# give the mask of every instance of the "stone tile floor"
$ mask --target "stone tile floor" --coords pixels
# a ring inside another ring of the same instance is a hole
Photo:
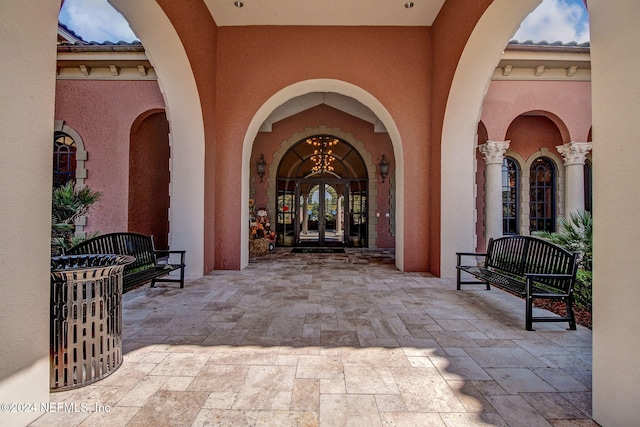
[[[524,301],[498,290],[487,291],[472,287],[456,292],[454,282],[420,273],[403,273],[394,268],[393,251],[347,250],[346,254],[293,254],[279,248],[273,253],[253,260],[244,271],[220,271],[188,282],[183,290],[169,284],[140,288],[124,295],[123,322],[124,364],[112,375],[96,383],[75,390],[51,394],[51,401],[87,406],[89,411],[46,413],[31,426],[473,426],[597,426],[591,419],[591,330],[566,331],[567,323],[535,324],[536,332],[524,331]]]

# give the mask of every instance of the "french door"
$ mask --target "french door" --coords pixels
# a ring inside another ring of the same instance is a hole
[[[286,246],[366,246],[367,221],[366,214],[366,181],[329,178],[282,180],[279,185],[278,204],[278,244]]]

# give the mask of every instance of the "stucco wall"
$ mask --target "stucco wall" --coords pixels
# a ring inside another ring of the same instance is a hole
[[[223,27],[218,29],[217,110],[216,163],[207,163],[207,168],[215,168],[215,182],[207,177],[207,193],[215,189],[216,269],[239,269],[240,235],[240,199],[242,147],[237,141],[242,141],[250,120],[261,105],[272,95],[283,88],[299,81],[317,78],[331,78],[351,83],[364,89],[380,100],[392,115],[398,126],[404,145],[406,189],[405,218],[409,223],[419,216],[427,224],[429,219],[428,194],[430,182],[425,173],[428,163],[429,132],[430,58],[426,48],[430,43],[430,32],[429,28],[311,27]],[[426,226],[413,230],[405,236],[405,247],[412,248],[405,262],[405,270],[426,270],[428,265],[428,251],[429,231]]]
[[[169,192],[170,176],[170,165],[169,128],[166,116],[163,111],[153,111],[144,114],[137,119],[132,128],[131,137],[129,163],[128,231],[149,235],[153,236],[156,249],[169,249],[168,239],[169,227],[168,214],[170,206]]]
[[[556,81],[492,81],[483,103],[481,119],[487,128],[490,140],[504,140],[508,128],[517,116],[532,111],[549,112],[556,116],[558,121],[557,125],[563,134],[563,142],[587,142],[591,124],[591,82]]]
[[[0,70],[4,79],[0,89],[0,127],[3,137],[3,155],[0,159],[0,234],[2,241],[0,248],[0,285],[2,292],[0,303],[0,403],[32,403],[49,402],[49,349],[51,185],[52,181],[52,142],[54,102],[56,18],[60,2],[54,0],[38,1],[37,7],[31,2],[0,2],[0,53],[4,59],[0,65]],[[0,415],[0,425],[12,427],[25,426],[41,414],[29,411],[17,412],[3,411]]]
[[[128,226],[129,148],[132,125],[137,117],[148,110],[165,108],[163,99],[156,81],[96,81],[58,80],[56,86],[56,99],[55,120],[62,120],[82,137],[88,156],[85,166],[87,170],[87,178],[85,184],[103,193],[102,199],[89,216],[85,230],[90,233],[97,230],[102,233],[126,231]]]
[[[640,145],[637,137],[640,133],[640,80],[637,75],[640,68],[640,35],[636,30],[640,17],[640,3],[635,0],[618,0],[615,8],[607,0],[589,0],[592,47],[592,60],[594,131],[594,143],[603,148],[593,151],[594,167],[598,168],[594,176],[594,222],[593,305],[594,322],[593,339],[593,417],[602,426],[612,427],[637,425],[640,415],[640,384],[637,379],[640,368],[640,336],[638,329],[640,318],[637,272],[637,246],[640,239],[640,223],[636,218],[640,209],[638,165],[640,161]]]

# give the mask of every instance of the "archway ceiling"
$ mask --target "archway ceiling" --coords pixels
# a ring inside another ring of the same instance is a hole
[[[383,124],[374,113],[367,107],[353,98],[336,93],[314,92],[293,98],[276,108],[263,123],[260,129],[263,133],[272,131],[272,124],[314,107],[321,104],[325,104],[331,107],[370,123],[374,125],[374,131],[384,133],[386,129]]]
[[[404,7],[407,1],[371,0],[328,0],[318,1],[282,0],[243,0],[244,7],[236,7],[233,0],[204,0],[210,12],[218,26],[275,25],[321,25],[344,26],[428,26],[432,25],[445,0],[425,0],[410,2],[415,5],[411,8]]]

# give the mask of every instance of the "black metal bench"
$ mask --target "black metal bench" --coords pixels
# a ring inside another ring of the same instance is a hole
[[[577,272],[578,254],[573,253],[544,240],[528,236],[509,236],[496,239],[490,239],[486,253],[457,252],[457,289],[461,290],[461,285],[480,284],[485,285],[487,290],[493,285],[524,298],[526,302],[526,330],[533,331],[532,322],[557,322],[568,321],[570,330],[575,330],[576,326],[573,308],[573,289]],[[562,300],[566,305],[566,316],[543,317],[533,317],[533,302],[536,299]],[[462,265],[462,257],[477,257],[475,265]],[[466,272],[480,280],[463,280],[461,275]],[[484,263],[478,262],[478,258],[484,258]]]
[[[180,288],[184,288],[184,278],[185,258],[186,250],[155,250],[152,237],[135,233],[121,232],[123,233],[112,233],[98,236],[84,241],[66,251],[66,255],[95,254],[108,254],[127,255],[135,257],[135,261],[125,266],[123,274],[123,292],[145,283],[150,282],[153,288],[156,282],[173,282],[180,283]],[[180,278],[162,278],[175,270],[180,270]],[[180,263],[169,263],[169,257],[173,254],[180,255]]]

